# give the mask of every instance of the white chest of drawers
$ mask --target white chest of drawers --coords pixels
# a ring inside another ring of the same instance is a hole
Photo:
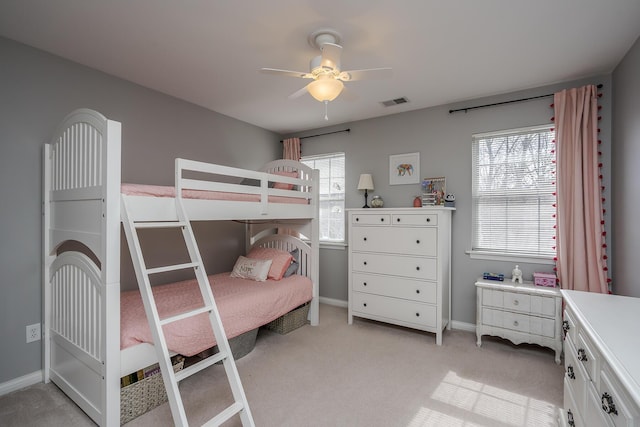
[[[562,342],[561,324],[562,306],[562,298],[560,292],[557,288],[540,287],[528,282],[521,284],[477,279],[476,283],[477,297],[476,327],[477,345],[481,346],[481,335],[490,335],[497,336],[510,340],[515,344],[530,343],[548,347],[554,350],[556,363],[561,364]]]
[[[565,426],[629,427],[640,426],[640,335],[637,328],[640,323],[640,298],[634,298],[575,291],[561,290],[566,303],[563,325],[565,333],[564,345],[565,361],[564,392],[564,407],[559,417],[560,425]]]
[[[349,241],[349,297],[348,320],[351,325],[354,316],[391,323],[435,333],[437,345],[441,345],[443,328],[450,327],[450,252],[452,208],[435,207],[431,208],[366,209],[348,209]]]

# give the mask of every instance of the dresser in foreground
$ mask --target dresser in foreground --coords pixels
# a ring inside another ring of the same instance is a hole
[[[640,298],[635,298],[575,291],[561,290],[565,303],[563,327],[565,335],[564,344],[565,365],[564,388],[564,406],[559,417],[560,425],[565,426],[631,427],[640,425],[640,334],[638,330],[640,323]]]
[[[451,219],[453,208],[436,207],[432,208],[364,209],[348,209],[349,243],[349,299],[348,320],[351,325],[354,316],[390,323],[435,333],[437,345],[441,345],[443,329],[450,326],[451,316],[450,281]]]

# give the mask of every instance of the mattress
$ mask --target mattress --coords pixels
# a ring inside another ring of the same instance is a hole
[[[211,200],[236,201],[260,202],[260,195],[258,194],[228,192],[216,191],[189,190],[183,190],[183,197],[192,199]],[[121,193],[126,195],[152,197],[175,197],[175,187],[171,186],[166,186],[125,183],[121,185]],[[280,196],[270,196],[268,198],[268,203],[309,204],[309,200],[304,198]]]
[[[269,280],[262,282],[230,277],[228,272],[209,276],[209,280],[227,337],[232,338],[270,322],[312,299],[312,281],[305,276],[295,275],[277,281]],[[186,356],[192,356],[211,347],[216,344],[207,314],[206,313],[163,326],[169,350]],[[152,287],[159,315],[161,319],[201,307],[203,304],[197,281],[194,279]],[[154,343],[148,323],[139,290],[121,292],[121,349],[143,343]]]

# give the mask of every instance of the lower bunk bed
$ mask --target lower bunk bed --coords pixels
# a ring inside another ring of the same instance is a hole
[[[186,210],[190,220],[205,221],[238,220],[248,223],[246,237],[247,257],[265,258],[249,253],[256,250],[299,254],[291,276],[274,280],[239,282],[232,274],[212,275],[209,279],[226,337],[232,339],[273,321],[305,304],[309,307],[308,319],[312,325],[318,325],[318,173],[297,162],[285,161],[270,162],[261,172],[177,159],[174,192],[161,197],[123,192],[120,180],[120,124],[107,119],[98,112],[83,109],[74,112],[65,118],[44,150],[43,239],[43,323],[44,329],[43,366],[44,382],[52,381],[99,425],[121,425],[120,380],[159,361],[137,291],[120,293],[120,229],[128,220],[147,222],[176,221],[178,206]],[[177,337],[168,345],[171,352],[187,356],[202,353],[215,344],[210,324],[201,330],[196,317],[193,325],[179,321],[162,329],[176,328]],[[153,287],[153,295],[175,292],[164,309],[168,315],[178,301],[187,306],[196,300],[185,295],[190,283],[181,283]],[[288,234],[273,234],[274,227],[296,230],[309,238],[309,243]],[[131,322],[147,326],[127,337],[121,336]],[[222,180],[193,178],[193,173],[221,176]],[[200,197],[206,193],[223,193],[223,197]],[[240,303],[243,293],[253,303]],[[74,243],[72,251],[63,247],[70,242]],[[288,294],[285,289],[295,288],[297,292]],[[267,305],[264,298],[274,298]],[[238,198],[237,193],[251,196]]]

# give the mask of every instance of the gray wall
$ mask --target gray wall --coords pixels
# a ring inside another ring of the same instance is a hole
[[[375,190],[373,194],[382,196],[386,207],[409,207],[420,190],[419,184],[389,186],[389,155],[414,152],[420,152],[420,170],[423,177],[446,176],[447,191],[456,194],[456,210],[453,215],[452,246],[452,316],[454,321],[475,323],[475,279],[485,271],[501,272],[510,277],[515,262],[484,261],[470,258],[465,252],[471,248],[471,135],[477,133],[549,123],[554,111],[550,107],[553,97],[451,114],[447,111],[452,109],[549,94],[565,88],[577,87],[586,84],[604,84],[600,101],[602,118],[600,122],[605,182],[607,189],[610,176],[611,90],[611,76],[601,76],[594,78],[451,105],[425,109],[306,132],[301,136],[349,128],[351,133],[340,133],[303,141],[303,155],[308,155],[341,151],[346,152],[346,208],[362,207],[364,195],[356,190],[359,173],[369,173],[373,175]],[[347,255],[335,250],[321,249],[320,296],[342,300],[347,300]],[[519,263],[525,279],[531,280],[534,271],[551,271],[552,265]]]
[[[0,241],[0,361],[0,384],[41,369],[41,342],[26,344],[25,325],[41,322],[41,181],[42,145],[65,115],[76,108],[86,107],[98,110],[109,118],[122,122],[122,178],[124,182],[169,184],[173,182],[174,160],[177,156],[254,169],[273,159],[280,157],[281,151],[278,135],[230,118],[5,39],[0,37],[0,141],[2,152],[0,159],[0,197],[1,202]],[[208,223],[194,226],[207,268],[210,273],[230,270],[237,256],[244,251],[243,226],[236,224],[215,225]],[[135,287],[130,259],[126,255],[123,259],[123,288]],[[148,239],[150,247],[166,248],[166,242],[159,242],[164,236]],[[153,255],[157,257],[171,256],[158,248]],[[123,245],[123,254],[129,254]]]
[[[636,282],[638,275],[637,264],[639,260],[640,248],[640,194],[637,187],[640,180],[640,41],[639,38],[614,71],[613,136],[612,160],[613,180],[613,207],[612,211],[613,223],[612,255],[613,287],[616,294],[640,297],[640,285]]]

